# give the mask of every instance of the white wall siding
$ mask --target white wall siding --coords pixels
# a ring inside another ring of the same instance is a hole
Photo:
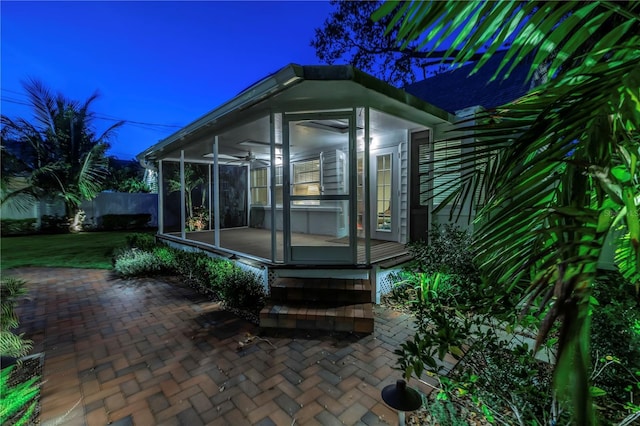
[[[408,240],[409,203],[409,146],[408,141],[410,137],[410,133],[408,132],[404,140],[400,143],[399,148],[400,183],[399,185],[400,201],[399,220],[400,224],[399,237],[399,242],[405,244]]]

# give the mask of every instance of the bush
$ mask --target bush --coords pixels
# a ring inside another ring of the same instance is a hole
[[[23,339],[23,334],[18,335],[14,334],[12,330],[18,327],[19,323],[15,310],[17,299],[26,293],[25,287],[26,281],[14,278],[7,278],[0,280],[0,355],[17,358],[25,355],[32,349],[32,341]]]
[[[430,414],[431,418],[427,424],[435,426],[468,426],[468,422],[460,417],[451,401],[445,400],[435,400],[427,404],[427,410]]]
[[[478,269],[474,265],[470,234],[449,225],[434,228],[430,245],[423,241],[409,244],[408,248],[414,257],[413,263],[400,273],[392,297],[406,303],[416,315],[416,334],[396,351],[399,366],[407,379],[412,376],[420,377],[425,371],[439,373],[445,355],[449,353],[462,360],[448,377],[441,377],[439,398],[445,400],[464,396],[465,407],[492,424],[498,418],[509,423],[517,417],[525,424],[544,424],[553,405],[551,366],[537,360],[532,349],[523,344],[507,341],[517,337],[496,327],[496,319],[514,319],[517,294],[507,294],[503,291],[493,291],[488,283],[482,283]],[[451,419],[455,418],[452,412],[453,406],[449,404],[448,409]]]
[[[432,273],[439,272],[449,274],[465,275],[477,278],[478,272],[473,262],[473,255],[471,251],[472,237],[470,233],[460,229],[456,226],[449,224],[442,226],[437,224],[432,228],[430,242],[422,240],[408,243],[407,248],[414,258],[410,267],[414,270],[421,272]]]
[[[403,304],[415,302],[417,292],[425,281],[437,275],[439,284],[437,290],[440,303],[450,306],[459,305],[464,305],[474,309],[479,309],[482,305],[486,305],[486,293],[481,288],[481,282],[479,272],[473,262],[473,255],[471,251],[472,239],[470,233],[448,224],[443,226],[435,225],[432,231],[430,243],[423,240],[409,243],[407,247],[414,260],[398,274],[394,278],[395,284],[390,297]]]
[[[25,235],[34,233],[36,231],[37,223],[37,218],[27,218],[25,219],[4,219],[0,220],[0,234],[4,236],[17,235]]]
[[[460,401],[477,416],[493,424],[498,418],[507,424],[518,424],[517,418],[524,424],[549,424],[548,417],[555,402],[552,397],[552,366],[536,359],[533,349],[518,341],[516,336],[498,328],[491,316],[471,314],[457,306],[443,305],[437,291],[439,283],[436,273],[423,283],[426,292],[418,294],[416,302],[410,305],[416,314],[417,333],[394,352],[399,356],[398,365],[407,379],[412,376],[420,378],[426,370],[428,375],[439,374],[446,354],[451,354],[460,361],[452,372],[440,377],[438,399]],[[560,424],[565,424],[566,411]]]
[[[200,276],[205,272],[200,268],[195,268],[199,258],[207,257],[203,254],[198,252],[193,252],[174,249],[175,261],[175,272],[183,276],[186,280],[192,284],[201,285],[206,280]]]
[[[225,285],[229,278],[237,267],[230,261],[222,259],[213,259],[209,258],[202,262],[199,266],[205,269],[206,281],[204,285],[209,289],[217,294],[219,298],[224,298]]]
[[[160,267],[160,271],[166,273],[175,273],[176,269],[176,260],[175,249],[165,246],[154,246],[151,250],[154,255],[157,259]]]
[[[151,214],[108,214],[101,217],[101,228],[104,230],[118,230],[141,229],[147,227],[147,226],[151,219]]]
[[[598,277],[594,283],[593,298],[598,302],[592,307],[591,326],[591,356],[594,364],[593,385],[606,392],[598,401],[612,419],[621,417],[621,408],[640,399],[640,331],[637,327],[640,323],[640,302],[634,292],[634,286],[616,272],[607,272]]]
[[[260,281],[256,275],[241,268],[229,260],[210,257],[204,253],[198,252],[191,252],[155,244],[155,239],[150,234],[133,234],[127,237],[127,243],[131,248],[121,250],[114,256],[114,268],[117,274],[124,277],[133,277],[157,275],[163,273],[180,275],[186,283],[215,300],[222,300],[229,308],[240,308],[258,311],[264,306],[266,293]]]
[[[54,215],[43,215],[41,218],[41,222],[40,231],[43,233],[69,233],[69,221],[66,217],[62,216]]]
[[[115,258],[114,268],[117,274],[123,277],[135,277],[148,276],[157,274],[162,270],[160,261],[153,253],[136,249],[130,249],[125,251],[124,251]]]
[[[39,390],[39,376],[32,377],[26,380],[19,374],[15,375],[16,365],[0,369],[0,424],[10,424],[14,425],[35,424],[35,412]],[[25,356],[32,349],[32,341],[23,339],[22,335],[16,335],[11,331],[19,326],[18,318],[15,312],[15,308],[18,298],[26,294],[26,281],[14,278],[0,279],[0,353],[1,357],[18,358]]]
[[[25,382],[14,385],[10,383],[11,374],[15,366],[11,366],[0,370],[0,389],[3,389],[0,393],[0,424],[24,425],[29,424],[34,421],[33,417],[36,407],[39,390],[37,383],[40,380],[38,376],[32,378]]]
[[[126,242],[128,247],[132,248],[136,248],[145,251],[152,251],[157,245],[155,235],[147,233],[134,233],[126,236]]]
[[[227,276],[222,288],[222,298],[227,305],[233,308],[247,308],[260,310],[264,305],[266,295],[263,287],[257,278],[255,274],[244,270],[234,265],[232,272]]]

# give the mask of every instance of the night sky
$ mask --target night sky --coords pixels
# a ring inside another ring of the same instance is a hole
[[[120,129],[109,153],[123,159],[130,159],[151,145],[218,106],[260,79],[290,63],[309,65],[320,64],[310,43],[316,27],[320,27],[331,11],[328,2],[310,1],[273,2],[269,1],[250,2],[11,2],[1,1],[1,111],[10,117],[32,118],[31,110],[24,105],[26,98],[20,82],[30,77],[38,78],[55,92],[61,92],[72,99],[84,100],[97,90],[102,95],[93,108],[101,118],[95,122],[97,130],[105,129],[115,118],[133,121]]]

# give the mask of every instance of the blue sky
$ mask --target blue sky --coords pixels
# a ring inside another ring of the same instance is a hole
[[[82,101],[97,90],[102,94],[93,109],[101,116],[136,121],[121,127],[109,153],[126,160],[178,129],[164,126],[183,126],[230,99],[243,89],[289,63],[320,64],[310,43],[316,27],[320,27],[331,11],[329,2],[309,1],[168,2],[1,2],[1,111],[10,117],[32,117],[29,108],[23,105],[26,99],[20,81],[30,77],[38,78],[53,90]],[[96,120],[97,130],[105,128],[114,121]]]

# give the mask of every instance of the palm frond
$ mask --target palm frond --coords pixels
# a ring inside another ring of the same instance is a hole
[[[535,55],[529,73],[529,77],[542,65],[548,64],[548,74],[553,77],[559,71],[574,65],[573,61],[578,59],[586,68],[614,53],[623,46],[638,46],[640,38],[638,11],[640,7],[637,2],[615,3],[607,1],[598,1],[581,3],[525,1],[503,2],[488,2],[477,0],[464,2],[411,1],[407,7],[396,11],[394,2],[386,2],[373,16],[374,21],[395,11],[393,20],[401,22],[398,38],[404,46],[416,40],[421,41],[421,47],[428,47],[432,53],[446,46],[458,66],[462,65],[477,53],[485,53],[476,66],[473,72],[482,67],[491,56],[508,42],[510,46],[502,64],[496,71],[494,78],[509,66],[505,78],[516,64],[528,55]]]
[[[104,182],[108,175],[107,163],[104,154],[106,147],[102,145],[96,145],[86,154],[82,163],[82,167],[77,178],[78,187],[84,199],[93,199],[102,189]]]
[[[31,78],[24,82],[23,81],[23,86],[34,108],[35,120],[44,128],[54,133],[55,133],[55,128],[54,117],[56,116],[58,109],[56,103],[56,99],[52,92],[45,86],[43,82],[37,79]]]
[[[525,58],[531,58],[529,77],[537,70],[548,75],[549,81],[509,104],[477,115],[472,126],[456,126],[450,140],[460,139],[456,132],[465,131],[473,146],[460,155],[457,165],[462,171],[459,188],[451,201],[458,210],[472,202],[479,208],[475,230],[477,259],[488,281],[501,284],[507,291],[518,287],[516,281],[530,279],[528,305],[537,305],[546,312],[538,338],[540,343],[557,319],[562,318],[556,383],[559,390],[573,394],[578,424],[593,424],[593,417],[586,380],[588,367],[588,308],[589,292],[604,241],[616,217],[623,217],[630,241],[624,260],[628,267],[640,261],[640,225],[637,212],[640,189],[637,161],[640,151],[640,48],[640,2],[486,2],[477,0],[466,2],[413,2],[398,11],[390,1],[374,14],[374,19],[393,12],[393,22],[400,22],[399,37],[404,44],[418,41],[433,51],[446,46],[459,67],[476,54],[485,52],[472,72],[481,68],[497,49],[509,44],[506,55],[492,77],[505,76]],[[475,171],[467,166],[471,161],[478,167]]]

